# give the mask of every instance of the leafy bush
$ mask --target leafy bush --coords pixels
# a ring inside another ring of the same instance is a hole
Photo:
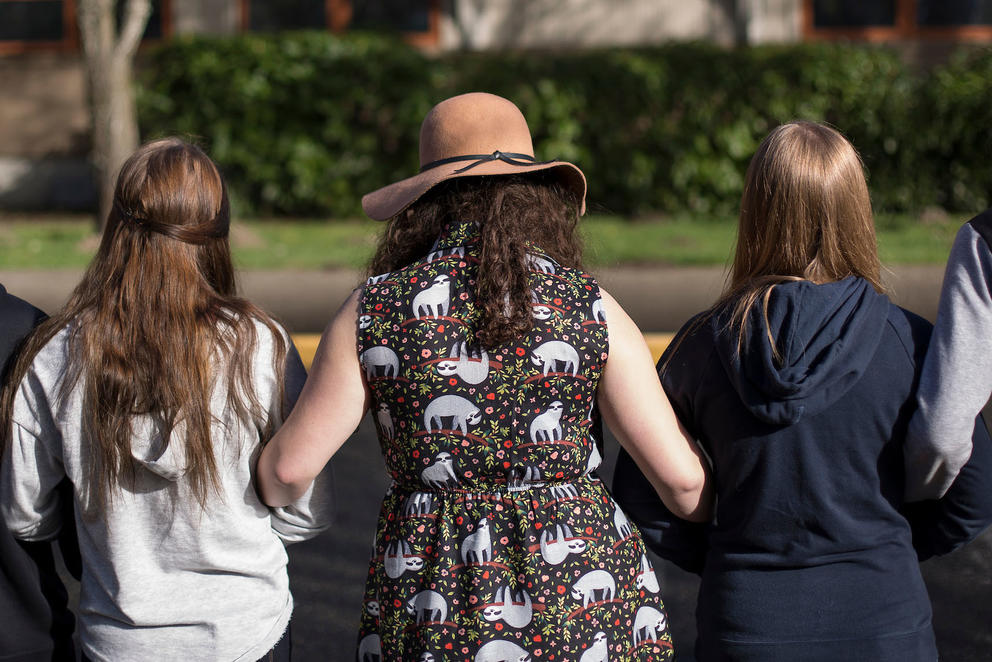
[[[140,118],[145,135],[179,134],[198,138],[225,172],[232,198],[242,211],[302,215],[314,214],[353,215],[359,210],[360,194],[407,175],[416,166],[419,119],[429,110],[436,95],[430,93],[436,72],[419,53],[383,39],[355,36],[342,39],[325,34],[304,32],[275,36],[245,35],[226,38],[188,38],[172,40],[152,54],[144,69],[144,85],[139,95]]]
[[[289,33],[283,35],[185,38],[169,41],[146,58],[139,102],[145,136],[178,133],[198,137],[223,168],[241,212],[344,217],[360,215],[360,195],[416,172],[420,120],[434,103],[454,94],[483,89],[515,100],[529,120],[538,158],[562,158],[580,164],[589,179],[591,209],[629,215],[682,212],[724,214],[737,206],[748,161],[764,134],[780,123],[797,118],[826,121],[844,132],[863,155],[876,208],[891,211],[913,210],[936,204],[952,210],[978,210],[992,200],[992,165],[989,161],[992,109],[986,83],[992,76],[992,54],[985,52],[960,57],[928,73],[916,73],[892,51],[878,46],[807,44],[728,50],[701,43],[673,44],[651,49],[617,49],[568,53],[451,54],[432,59],[393,39],[363,34]]]

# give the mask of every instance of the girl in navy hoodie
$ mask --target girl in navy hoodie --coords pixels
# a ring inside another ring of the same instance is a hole
[[[808,121],[778,126],[761,144],[748,169],[741,207],[736,253],[725,293],[713,307],[685,324],[658,365],[661,378],[678,416],[711,458],[718,499],[715,521],[699,529],[667,515],[628,457],[619,458],[615,480],[616,498],[637,521],[657,553],[702,574],[697,610],[697,660],[819,660],[912,661],[937,659],[929,599],[919,568],[914,533],[927,554],[943,552],[978,532],[988,512],[988,485],[970,469],[960,482],[956,513],[960,527],[939,542],[939,508],[921,508],[915,532],[903,507],[903,441],[914,406],[913,394],[931,328],[925,320],[892,304],[883,291],[868,191],[861,161],[852,146],[836,130]],[[989,441],[983,426],[977,426],[975,463],[987,461]]]

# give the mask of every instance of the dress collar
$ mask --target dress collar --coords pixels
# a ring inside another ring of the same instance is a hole
[[[474,221],[462,220],[455,220],[448,223],[443,227],[432,249],[432,252],[437,250],[458,247],[473,243],[478,239],[478,234],[479,230],[478,226]]]

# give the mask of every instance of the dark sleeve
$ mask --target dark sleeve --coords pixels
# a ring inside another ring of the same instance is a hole
[[[675,564],[684,570],[698,574],[702,572],[706,546],[706,524],[690,522],[677,517],[668,510],[630,456],[621,449],[616,462],[612,486],[615,499],[640,530],[646,546],[659,556]]]
[[[44,606],[35,607],[45,612],[41,619],[47,624],[50,641],[54,648],[50,660],[75,660],[72,638],[74,619],[68,607],[68,593],[56,569],[52,541],[28,542],[17,540],[21,553],[17,559],[5,558],[11,565],[29,563],[35,567],[28,569],[21,565],[18,569],[24,575],[15,579],[19,586],[17,595],[7,598],[20,600],[15,607],[25,616],[30,612],[37,618],[41,614],[28,609],[27,605],[33,596],[41,596]],[[26,336],[47,317],[41,310],[16,297],[8,294],[0,287],[0,375],[5,381]],[[73,511],[72,484],[65,478],[59,486],[63,525],[58,536],[58,544],[66,567],[76,580],[81,577],[81,561],[74,523]],[[21,634],[27,641],[31,641],[32,633],[26,632]],[[13,567],[4,570],[15,571]]]
[[[706,550],[708,524],[689,522],[674,515],[665,506],[650,483],[627,452],[621,449],[615,467],[612,487],[615,499],[633,522],[639,527],[647,547],[659,556],[690,572],[702,573]],[[662,383],[676,413],[682,422],[691,432],[693,427],[689,412],[687,393],[692,389],[688,373],[679,369],[694,362],[688,355],[692,350],[682,342],[696,323],[695,319],[690,321],[669,345],[658,364],[659,372],[667,366],[662,375]],[[703,366],[695,365],[695,374],[699,374]]]
[[[912,526],[914,546],[921,561],[951,552],[974,539],[992,523],[992,442],[983,418],[979,414],[974,428],[972,454],[942,499],[916,502],[905,505],[904,512]]]
[[[25,337],[30,333],[32,329],[45,319],[45,314],[39,309],[18,298],[11,295],[0,287],[0,372],[4,377]]]
[[[71,576],[77,580],[81,580],[82,564],[74,514],[74,503],[73,486],[67,476],[59,485],[61,515],[62,525],[57,540],[59,549],[65,566]]]

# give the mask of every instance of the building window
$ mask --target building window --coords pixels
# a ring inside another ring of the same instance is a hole
[[[896,0],[891,0],[879,2],[865,2],[861,0],[821,0],[813,2],[813,17],[814,25],[819,28],[842,28],[876,26],[894,26],[896,17]]]
[[[919,26],[956,26],[977,25],[992,26],[992,0],[918,0],[917,17]]]
[[[842,38],[875,41],[918,39],[935,39],[992,41],[992,0],[833,0],[803,0],[803,33],[807,39],[835,39]]]
[[[43,50],[47,51],[58,50],[73,51],[79,49],[79,42],[77,22],[77,0],[0,0],[0,54],[8,54]],[[144,35],[144,39],[158,39],[171,34],[171,0],[152,0],[152,10]],[[117,7],[118,21],[122,17],[125,2],[118,2]]]
[[[327,27],[327,3],[323,0],[284,0],[280,2],[274,2],[270,0],[250,0],[244,5],[247,12],[245,29],[252,31],[258,31],[262,32],[301,29],[323,29]]]
[[[34,50],[47,50],[70,49],[75,46],[74,2],[70,0],[0,0],[0,53],[13,53]]]
[[[400,33],[408,41],[417,45],[432,46],[438,43],[439,0],[284,0],[241,0],[243,30],[251,31],[274,31],[298,29],[327,29],[337,32],[352,30],[385,30]]]
[[[431,27],[431,2],[410,2],[403,0],[351,0],[352,10],[351,27],[358,29],[368,29],[391,30],[408,33],[429,31]]]

